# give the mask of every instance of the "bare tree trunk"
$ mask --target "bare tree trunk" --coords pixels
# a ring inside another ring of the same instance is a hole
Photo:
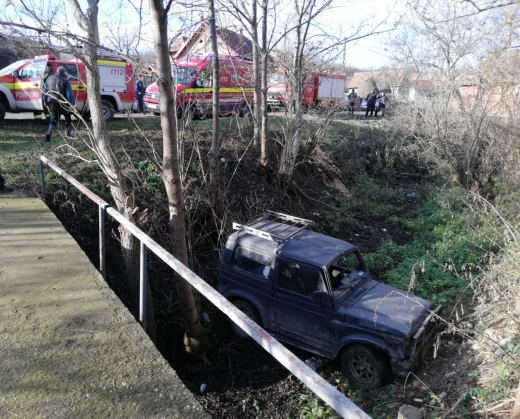
[[[261,110],[262,116],[261,131],[260,146],[260,165],[266,167],[269,165],[267,150],[268,107],[267,102],[268,79],[267,78],[268,69],[267,38],[267,14],[268,0],[263,0],[261,5],[262,15],[262,43],[261,47],[262,81],[262,96],[261,94],[262,100]]]
[[[294,107],[294,131],[292,136],[287,139],[282,155],[279,172],[284,182],[287,183],[290,179],[294,170],[297,155],[299,151],[302,141],[303,107],[302,103],[303,95],[304,61],[304,53],[310,26],[315,16],[322,10],[330,4],[330,1],[326,1],[317,12],[313,11],[317,0],[293,0],[294,9],[297,19],[297,23],[295,29],[295,49],[292,72],[292,87],[293,99],[290,105]]]
[[[261,115],[261,105],[259,79],[260,73],[258,33],[257,6],[256,0],[252,1],[252,11],[250,25],[250,32],[252,37],[253,69],[253,83],[254,91],[253,104],[254,140],[253,140],[256,151],[259,152],[261,147],[260,137]]]
[[[127,187],[121,168],[110,146],[110,139],[106,131],[106,122],[102,113],[100,79],[97,61],[97,49],[95,45],[99,45],[99,38],[97,17],[98,13],[98,5],[96,0],[88,0],[88,17],[84,14],[76,0],[68,0],[69,5],[79,25],[85,32],[90,45],[85,45],[85,53],[84,60],[87,76],[88,101],[90,110],[94,139],[93,143],[101,168],[107,177],[111,192],[119,212],[123,214],[125,218],[134,223],[142,215],[134,205],[133,198]],[[123,226],[119,226],[120,238],[123,257],[131,298],[131,310],[136,315],[139,304],[139,241]]]
[[[219,105],[219,90],[220,86],[219,75],[219,63],[218,50],[214,4],[214,0],[208,0],[209,20],[211,43],[213,59],[212,63],[213,71],[213,123],[212,142],[211,147],[208,153],[210,178],[209,187],[209,193],[210,199],[213,209],[219,220],[222,219],[222,202],[220,194],[220,178],[218,154],[220,142],[219,139],[220,130],[219,125],[220,120],[219,117],[220,112]]]
[[[177,131],[175,109],[175,99],[172,85],[169,52],[169,45],[167,33],[168,23],[167,16],[169,8],[165,9],[161,0],[148,0],[152,17],[152,32],[154,36],[154,45],[158,68],[158,84],[161,113],[161,123],[163,135],[163,169],[162,176],[166,189],[169,205],[169,225],[172,244],[172,253],[179,261],[188,267],[188,255],[186,241],[184,201],[178,156],[177,143]],[[202,328],[191,285],[180,276],[175,273],[175,281],[178,300],[185,334],[184,339],[185,350],[194,356],[199,357],[204,356],[207,346],[207,341]]]

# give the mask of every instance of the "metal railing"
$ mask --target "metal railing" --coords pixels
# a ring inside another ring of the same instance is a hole
[[[103,277],[105,273],[105,213],[110,215],[140,240],[140,289],[139,322],[144,328],[146,324],[146,308],[147,250],[149,249],[196,289],[232,320],[320,398],[344,418],[353,419],[369,419],[371,418],[333,386],[325,380],[279,342],[265,330],[257,324],[198,276],[122,215],[114,208],[48,159],[40,154],[40,173],[42,197],[45,198],[45,180],[43,163],[60,175],[98,205],[99,209],[99,268]]]

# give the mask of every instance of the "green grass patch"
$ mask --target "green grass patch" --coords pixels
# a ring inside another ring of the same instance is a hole
[[[499,252],[505,241],[494,213],[482,210],[478,212],[468,199],[466,192],[457,186],[447,190],[432,190],[429,199],[419,208],[414,217],[401,223],[401,228],[412,238],[408,244],[398,245],[387,239],[377,251],[365,257],[370,268],[386,272],[382,280],[400,289],[411,289],[418,295],[437,304],[442,304],[449,308],[453,307],[460,296],[469,295],[477,282],[480,274],[493,256]]]

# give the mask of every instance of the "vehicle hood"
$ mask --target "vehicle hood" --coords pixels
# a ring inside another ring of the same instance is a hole
[[[282,84],[278,84],[280,85],[272,85],[268,87],[268,95],[274,95],[283,96],[286,92],[286,86]]]
[[[149,93],[154,94],[158,94],[159,92],[157,84],[155,82],[151,84],[146,88],[146,92]],[[173,87],[176,88],[176,92],[179,93],[183,91],[183,90],[187,88],[187,85],[181,85],[183,84],[175,86]]]
[[[351,291],[351,295],[342,305],[340,309],[344,314],[344,320],[348,322],[407,339],[413,336],[422,323],[434,308],[433,304],[419,297],[373,280],[368,280],[360,288],[356,288]]]
[[[155,82],[151,84],[146,88],[146,92],[149,93],[158,93],[158,87],[156,83]]]

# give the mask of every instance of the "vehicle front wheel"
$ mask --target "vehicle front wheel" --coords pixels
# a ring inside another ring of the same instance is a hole
[[[250,304],[242,300],[236,300],[231,302],[241,311],[257,324],[260,324],[260,317],[258,313],[254,307]],[[231,320],[230,320],[233,331],[240,337],[246,338],[250,336],[236,324]]]
[[[101,101],[102,109],[102,113],[104,118],[107,122],[112,120],[114,118],[115,112],[113,105],[107,100],[103,100]]]
[[[383,352],[370,346],[359,344],[355,344],[346,347],[341,351],[340,356],[341,369],[343,374],[352,385],[363,388],[376,388],[387,384],[391,371],[388,358]]]

